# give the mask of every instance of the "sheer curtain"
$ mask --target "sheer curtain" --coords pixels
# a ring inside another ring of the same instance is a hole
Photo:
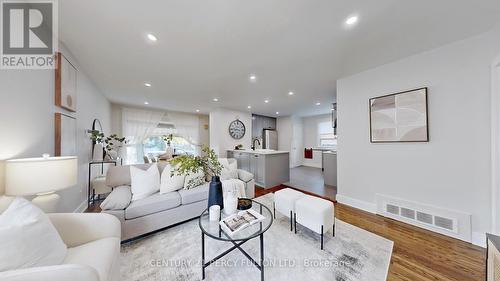
[[[192,145],[196,146],[196,152],[198,156],[201,152],[201,149],[199,131],[199,119],[198,115],[182,113],[178,112],[166,112],[166,119],[174,125],[176,131],[175,135],[182,137],[188,141]]]
[[[164,112],[152,111],[128,108],[122,108],[122,116],[123,136],[126,137],[129,142],[125,147],[124,164],[142,163],[144,158],[143,142],[157,127],[165,113]]]

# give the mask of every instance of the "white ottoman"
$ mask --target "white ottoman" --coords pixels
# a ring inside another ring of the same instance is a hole
[[[295,216],[294,221],[311,230],[321,235],[321,248],[323,251],[323,234],[327,232],[330,227],[333,226],[333,236],[335,236],[334,213],[334,206],[333,202],[327,200],[312,196],[307,195],[295,201]],[[295,232],[297,231],[296,224],[295,226]]]
[[[91,181],[91,187],[93,191],[93,195],[92,198],[94,201],[95,195],[98,195],[98,200],[100,200],[100,195],[110,193],[112,190],[112,188],[106,185],[106,177],[104,176],[98,176]]]
[[[290,218],[290,231],[293,231],[293,214],[295,211],[295,202],[306,195],[303,193],[290,188],[285,188],[274,193],[274,218],[276,218],[276,210],[285,216]]]

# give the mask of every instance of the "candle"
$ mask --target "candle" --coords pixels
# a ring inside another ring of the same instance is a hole
[[[211,205],[209,209],[209,220],[212,221],[219,221],[220,219],[220,206],[218,205]]]

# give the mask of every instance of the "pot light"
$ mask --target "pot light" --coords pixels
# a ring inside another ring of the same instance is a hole
[[[291,92],[288,92],[289,97],[290,96],[294,95],[294,92],[290,91]]]
[[[246,107],[249,109],[253,108],[249,105]]]
[[[276,112],[276,115],[279,115],[279,112]]]
[[[217,98],[213,98],[214,103],[215,102],[218,102],[220,100]]]
[[[318,106],[322,104],[319,102],[316,103],[317,107]]]
[[[144,82],[144,86],[149,87],[153,86],[151,84],[146,82],[145,84]]]
[[[346,25],[351,26],[357,23],[359,19],[358,16],[352,16],[348,18],[347,18],[345,22]]]
[[[149,105],[149,102],[147,101],[144,102],[145,105]]]
[[[196,109],[196,112],[199,113],[201,111],[198,109]]]
[[[264,100],[265,103],[269,103],[269,100],[265,99],[267,100]]]
[[[150,33],[149,34],[148,32],[147,37],[150,41],[155,42],[158,40],[156,36]]]
[[[249,80],[252,82],[255,82],[257,79],[256,75],[252,74],[249,76]]]

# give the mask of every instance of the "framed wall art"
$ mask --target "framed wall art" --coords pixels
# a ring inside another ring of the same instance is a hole
[[[77,126],[75,118],[61,113],[55,113],[55,149],[54,156],[77,156],[77,140],[76,142],[77,134]]]
[[[413,90],[387,95],[369,99],[370,125],[370,142],[375,143],[400,142],[429,142],[428,117],[427,87]]]
[[[77,92],[77,71],[76,69],[67,58],[66,59],[59,51],[56,56],[57,66],[55,70],[55,104],[60,107],[72,112],[76,112]]]

